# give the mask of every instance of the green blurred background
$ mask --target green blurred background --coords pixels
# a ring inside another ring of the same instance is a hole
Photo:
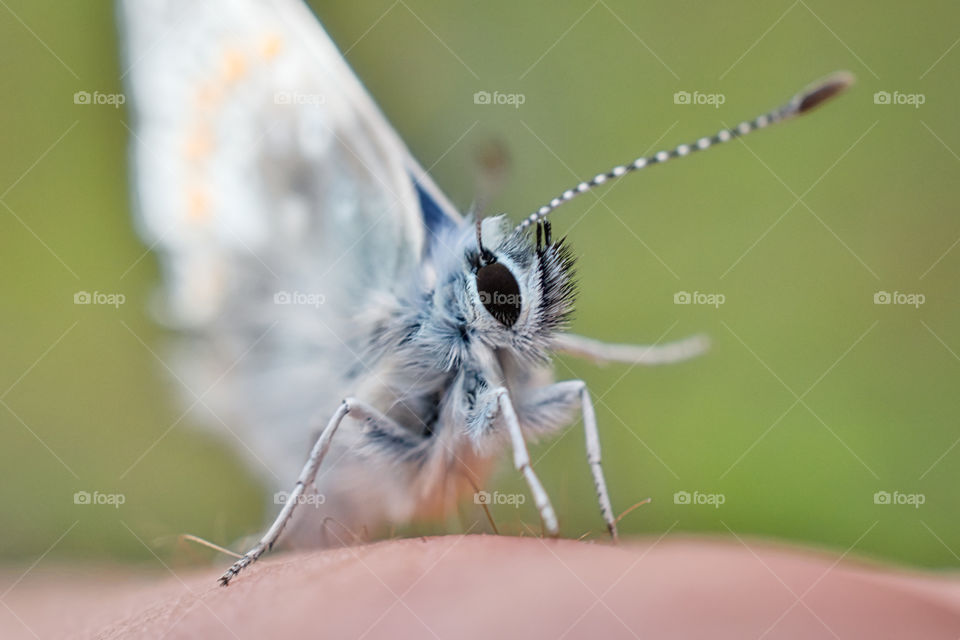
[[[622,520],[625,534],[707,532],[776,538],[926,567],[960,567],[958,384],[960,380],[960,307],[957,303],[960,158],[958,8],[954,3],[707,2],[462,2],[377,0],[361,3],[317,2],[314,6],[348,59],[418,157],[457,203],[465,207],[475,194],[475,151],[492,139],[505,140],[513,161],[508,184],[491,207],[519,217],[580,180],[620,162],[712,132],[778,104],[808,82],[839,68],[854,71],[859,82],[848,95],[813,115],[688,160],[635,176],[568,205],[553,215],[556,231],[567,234],[578,255],[582,288],[574,330],[612,341],[650,342],[704,332],[713,338],[713,351],[699,360],[664,368],[597,367],[571,358],[557,359],[558,377],[583,377],[594,392],[612,495],[618,511],[649,495],[654,501]],[[133,232],[128,208],[125,110],[72,103],[74,91],[121,91],[112,4],[11,0],[0,10],[0,131],[0,250],[3,254],[0,383],[0,559],[18,563],[79,559],[135,561],[193,557],[174,537],[187,531],[226,545],[257,531],[271,514],[262,488],[221,436],[184,420],[170,380],[150,349],[162,356],[165,336],[145,311],[159,271]],[[602,530],[583,451],[582,431],[575,424],[558,439],[534,447],[535,463],[561,517],[565,536]],[[538,520],[529,503],[493,510],[502,531],[519,532]],[[72,304],[77,290],[122,292],[128,301],[121,308]],[[74,505],[73,493],[82,490],[126,495],[121,507]],[[673,304],[677,291],[722,293],[722,307]],[[877,291],[922,293],[923,306],[875,305]],[[523,94],[521,107],[474,104],[476,91]],[[674,104],[677,91],[723,94],[721,107]],[[675,504],[677,491],[724,495],[722,507]],[[877,91],[924,95],[922,106],[874,104]],[[874,504],[877,491],[924,496],[921,506]],[[504,464],[492,489],[523,491],[523,484]],[[462,508],[465,523],[480,516],[471,503]]]

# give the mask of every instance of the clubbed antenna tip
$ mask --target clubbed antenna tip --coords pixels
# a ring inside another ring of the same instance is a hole
[[[855,82],[855,77],[850,72],[841,71],[833,74],[814,84],[795,99],[797,103],[796,114],[802,114],[810,111],[843,92]]]
[[[694,142],[680,145],[669,151],[660,151],[648,157],[641,157],[626,165],[620,165],[566,191],[525,218],[515,229],[521,230],[539,222],[559,206],[579,195],[609,181],[654,164],[660,164],[674,158],[685,156],[737,138],[780,121],[809,112],[842,92],[854,83],[854,77],[850,72],[841,71],[833,74],[812,85],[779,108],[757,117],[750,121],[745,121],[729,129],[722,129],[711,137],[703,137]]]

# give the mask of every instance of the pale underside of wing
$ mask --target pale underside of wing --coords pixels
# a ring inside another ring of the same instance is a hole
[[[387,123],[309,9],[297,0],[122,0],[120,16],[133,121],[131,138],[137,227],[143,239],[158,255],[165,281],[158,311],[166,323],[182,330],[176,372],[191,389],[187,401],[210,409],[212,426],[228,431],[263,473],[282,486],[295,477],[314,437],[308,422],[325,419],[349,388],[350,378],[371,365],[363,360],[369,329],[389,314],[408,275],[417,268],[430,241],[424,222],[424,199],[449,222],[460,219]]]

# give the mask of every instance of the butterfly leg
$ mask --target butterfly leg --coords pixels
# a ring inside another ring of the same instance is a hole
[[[348,414],[361,420],[369,420],[379,424],[392,425],[392,421],[371,406],[351,398],[347,398],[343,401],[320,434],[310,453],[309,457],[283,507],[276,519],[258,543],[238,560],[219,579],[221,585],[225,586],[246,567],[254,562],[264,553],[272,548],[290,519],[304,492],[315,481],[319,467],[327,453],[337,429]]]
[[[579,392],[586,445],[587,458],[593,478],[602,516],[612,539],[616,541],[618,537],[615,520],[604,475],[602,469],[601,449],[594,407],[588,389],[583,381],[578,380],[558,383],[554,386],[568,386]]]
[[[542,484],[532,468],[528,451],[515,410],[506,389],[501,387],[493,390],[497,400],[497,405],[507,427],[510,437],[514,455],[514,463],[516,468],[524,477],[528,485],[547,532],[551,536],[556,536],[559,532],[556,514],[548,496]]]
[[[602,364],[612,362],[651,366],[681,362],[701,355],[709,349],[709,341],[704,335],[695,335],[678,341],[651,345],[612,344],[573,334],[560,334],[554,337],[551,345],[554,350]]]
[[[580,380],[570,380],[556,383],[538,390],[531,395],[529,402],[522,407],[524,415],[537,416],[552,416],[552,424],[538,425],[537,429],[542,432],[548,432],[560,428],[567,421],[557,422],[557,416],[567,414],[579,405],[585,433],[587,459],[593,479],[602,516],[613,541],[618,539],[616,524],[602,467],[599,435],[593,403],[585,383]]]

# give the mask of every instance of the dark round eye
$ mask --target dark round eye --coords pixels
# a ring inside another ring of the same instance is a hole
[[[481,267],[476,274],[476,282],[480,300],[488,312],[503,325],[510,327],[516,322],[520,314],[521,306],[521,298],[519,285],[509,269],[502,264],[497,262]]]

